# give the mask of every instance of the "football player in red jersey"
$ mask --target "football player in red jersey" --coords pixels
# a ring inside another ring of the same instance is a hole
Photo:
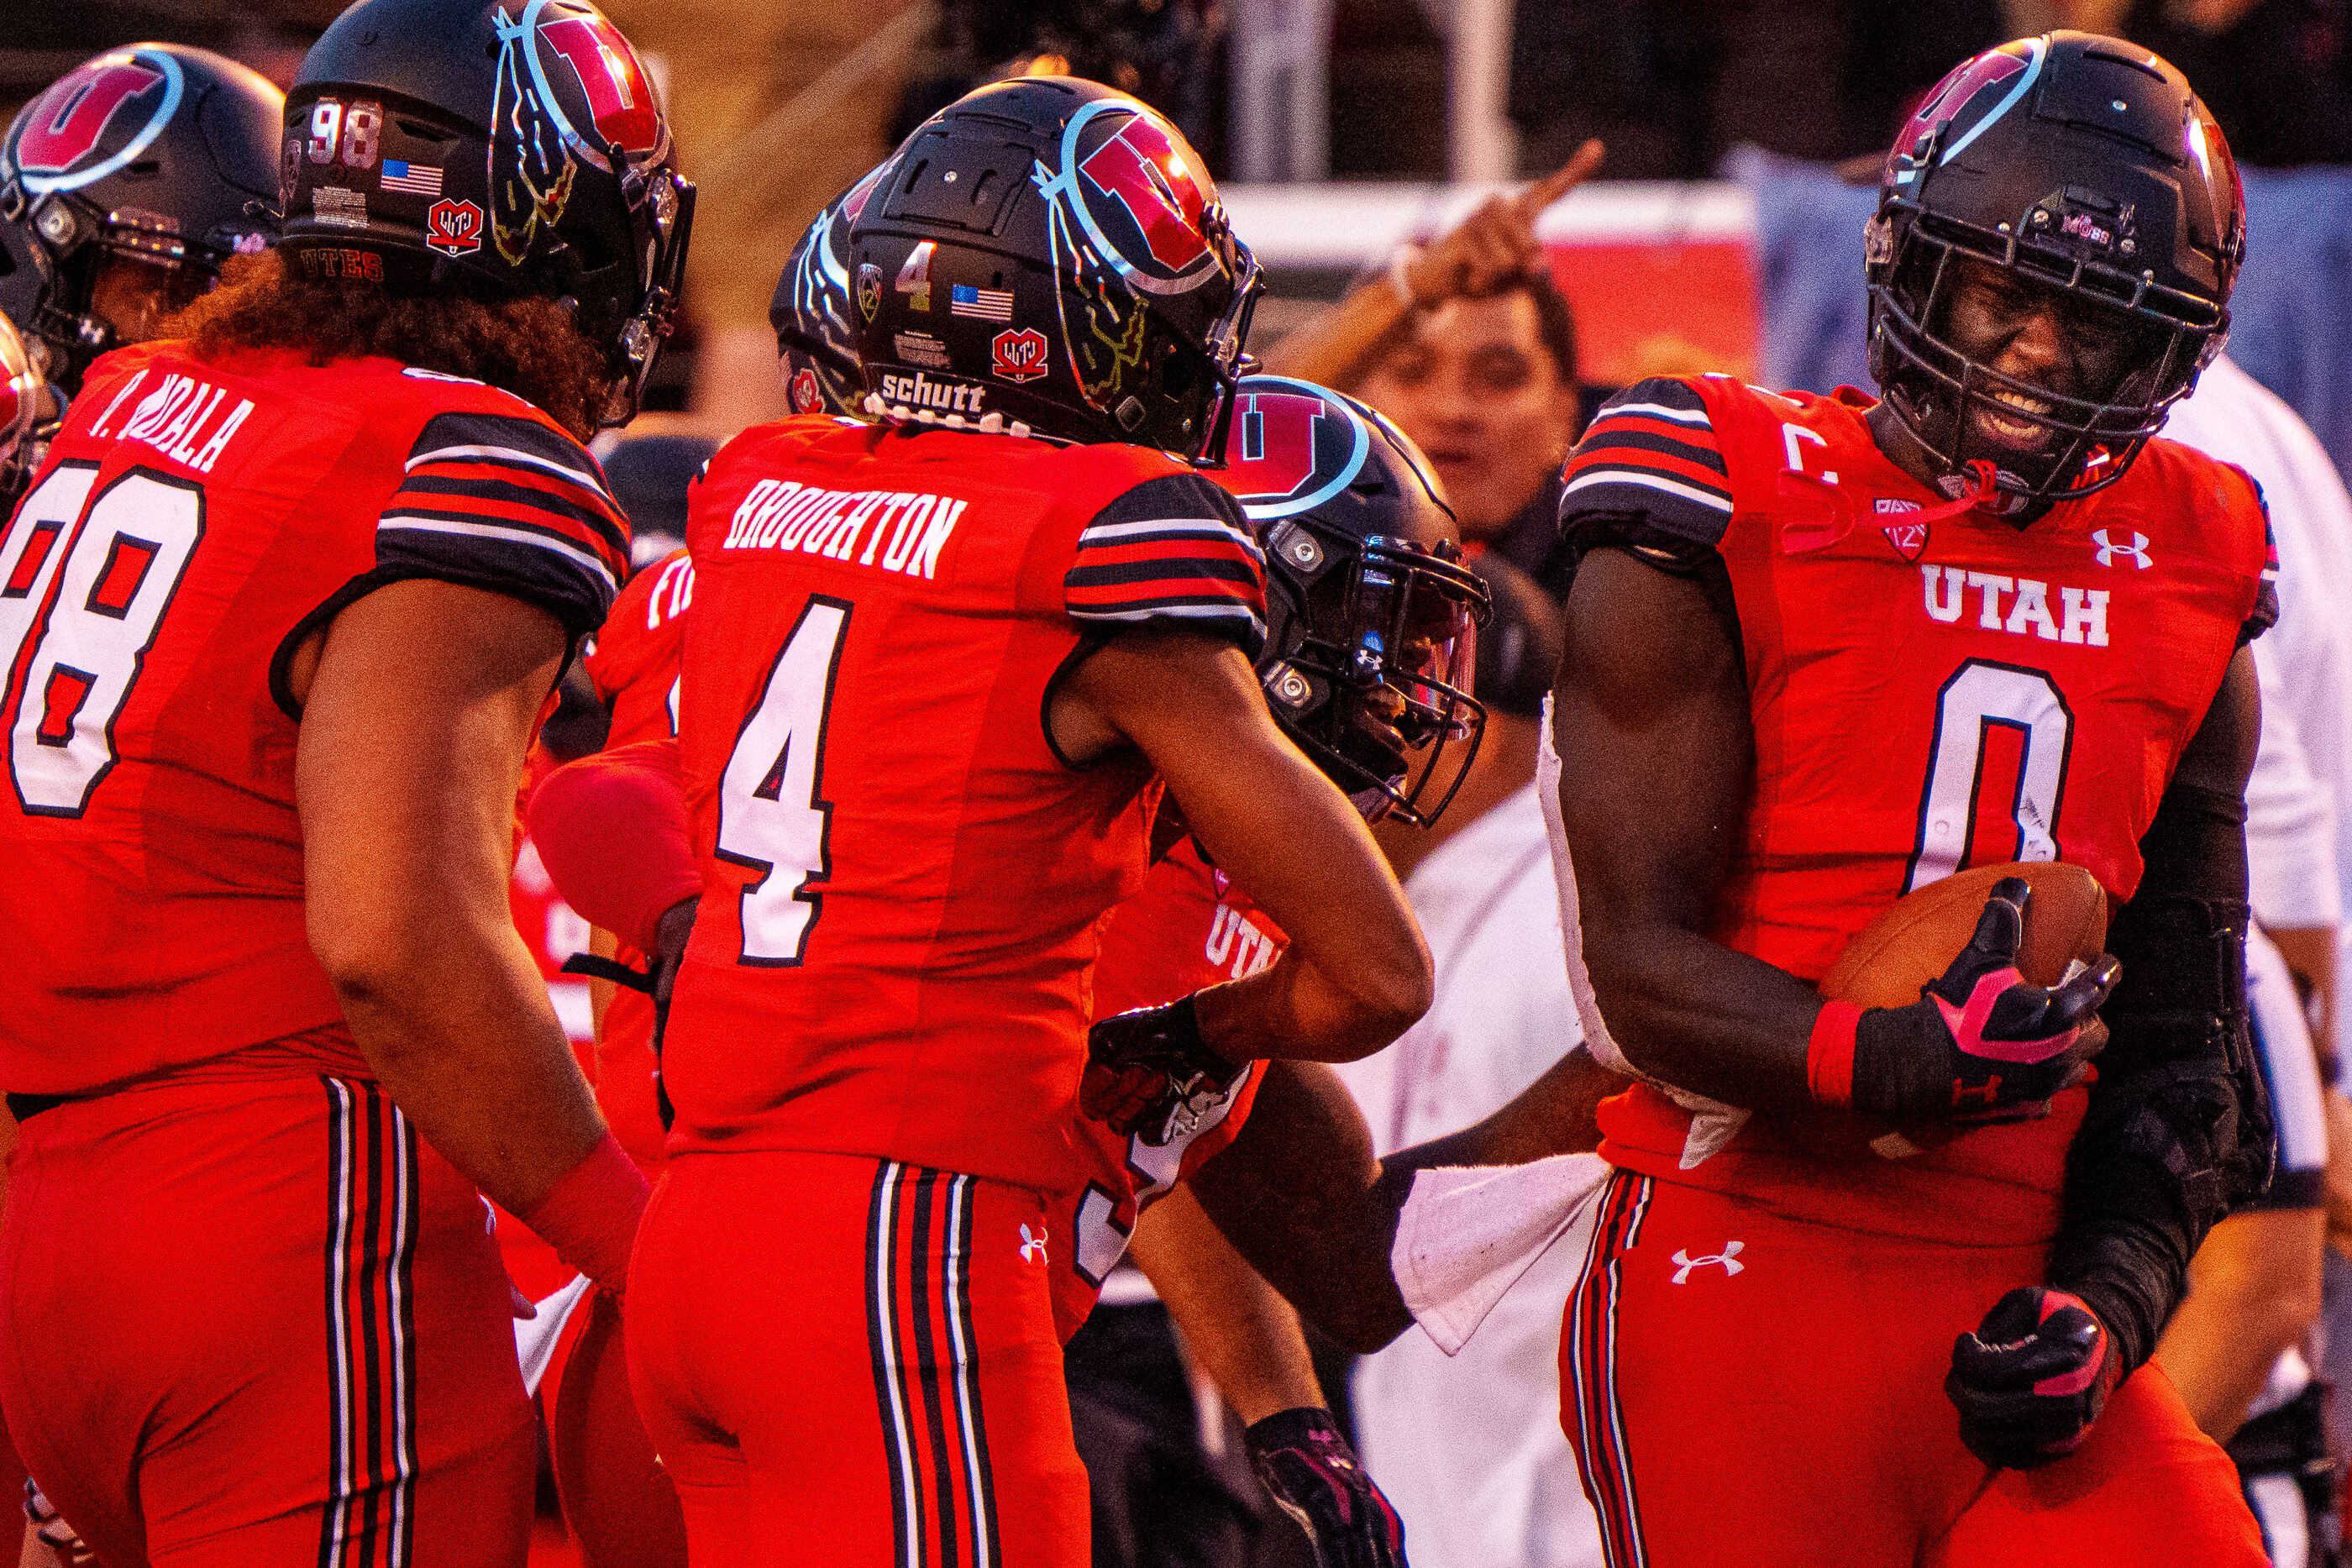
[[[261,249],[274,228],[282,93],[255,71],[206,50],[168,44],[141,44],[95,56],[44,89],[21,110],[0,146],[0,310],[24,336],[37,378],[54,389],[36,439],[22,443],[0,471],[0,507],[13,507],[58,418],[99,353],[156,338],[167,316],[214,286],[227,257]]]
[[[1141,880],[1157,773],[1214,853],[1292,935],[1290,952],[1262,974],[1204,992],[1183,1019],[1199,1046],[1240,1061],[1278,1050],[1354,1055],[1381,1046],[1426,1002],[1427,960],[1398,892],[1349,803],[1273,727],[1249,666],[1264,632],[1259,550],[1235,502],[1188,467],[1221,432],[1256,280],[1193,153],[1155,112],[1091,82],[1032,78],[980,89],[919,130],[877,181],[853,230],[854,289],[875,427],[808,417],[755,429],[730,444],[698,486],[689,526],[697,603],[686,627],[679,729],[704,893],[663,1048],[676,1120],[665,1176],[631,1271],[630,1360],[646,1424],[680,1490],[696,1561],[731,1562],[789,1548],[847,1565],[909,1561],[1083,1563],[1088,1550],[1084,1479],[1072,1450],[1052,1303],[1049,1197],[1084,1178],[1070,1131],[1099,917]]]
[[[598,1119],[506,909],[513,798],[525,745],[571,642],[602,619],[626,554],[626,529],[581,443],[599,423],[626,419],[668,321],[690,202],[643,68],[611,25],[578,0],[365,0],[331,26],[305,61],[283,124],[284,251],[247,261],[184,319],[188,335],[100,359],[0,544],[0,632],[10,788],[0,799],[0,930],[17,956],[0,977],[0,1080],[23,1124],[0,1248],[0,1402],[41,1488],[110,1564],[521,1563],[530,1518],[531,1444],[501,1274],[477,1186],[525,1217],[581,1270],[618,1286],[644,1186]]]
[[[1719,377],[1643,382],[1606,404],[1567,465],[1562,525],[1578,557],[1556,712],[1565,898],[1597,1000],[1587,1038],[1643,1081],[1601,1107],[1602,1155],[1616,1168],[1563,1333],[1563,1410],[1613,1564],[2256,1564],[2263,1549],[2221,1451],[2199,1434],[2150,1354],[2204,1229],[2266,1178],[2269,1113],[2245,1035],[2243,789],[2259,721],[2247,641],[2275,614],[2261,498],[2242,473],[2150,435],[2219,346],[2242,245],[2242,200],[2222,136],[2177,70],[2128,43],[2059,32],[1968,60],[1933,92],[1895,145],[1867,242],[1876,396],[1777,394]],[[2118,910],[2106,959],[2045,990],[2016,970],[2022,883],[1997,888],[1975,942],[1913,1006],[1862,1010],[1813,989],[1846,942],[1898,897],[1968,864],[2061,859],[2094,873]]]
[[[1454,527],[1411,444],[1359,404],[1305,383],[1259,376],[1240,382],[1220,481],[1276,544],[1268,560],[1268,638],[1257,671],[1285,731],[1371,816],[1426,822],[1441,810],[1480,727],[1476,704],[1451,683],[1471,651],[1466,633],[1482,613],[1482,593],[1459,566]],[[1089,1164],[1083,1185],[1057,1197],[1041,1227],[1060,1336],[1077,1329],[1132,1230],[1151,1278],[1164,1285],[1189,1341],[1252,1427],[1249,1445],[1272,1490],[1298,1511],[1330,1563],[1352,1562],[1394,1524],[1324,1411],[1295,1319],[1193,1211],[1139,1226],[1139,1217],[1230,1142],[1247,1118],[1255,1070],[1227,1099],[1179,1136],[1156,1145],[1067,1110],[1072,1137]],[[1260,973],[1282,952],[1287,938],[1186,832],[1173,810],[1156,824],[1164,845],[1137,892],[1105,919],[1093,978],[1094,1019],[1172,1003],[1203,988]],[[674,789],[658,746],[631,744],[565,770],[531,802],[533,830],[565,890],[626,929],[672,909],[680,883],[656,872],[642,889],[615,883],[661,858],[649,845],[684,835],[650,825]],[[590,662],[613,706],[616,740],[664,734],[692,566],[684,559],[640,576],[618,598]],[[572,1434],[611,1452],[628,1447],[626,1432],[581,1429]],[[600,1080],[599,1095],[618,1129],[625,1114],[617,1089]],[[1443,735],[1464,743],[1442,757],[1423,742]],[[627,857],[612,853],[615,834],[637,846]]]

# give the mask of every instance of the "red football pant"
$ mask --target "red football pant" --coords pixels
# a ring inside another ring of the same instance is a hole
[[[854,1568],[1089,1568],[1087,1481],[1075,1448],[1050,1298],[1044,1198],[1028,1189],[871,1157],[772,1152],[676,1156],[656,1188],[633,1260],[625,1312],[630,1368],[645,1425],[679,1491],[692,1563],[701,1568],[789,1563]]]
[[[533,1501],[533,1420],[517,1367],[508,1287],[478,1193],[431,1150],[374,1084],[317,1077],[161,1084],[55,1107],[26,1122],[16,1151],[0,1242],[0,1405],[31,1475],[109,1568],[520,1568],[526,1559]]]
[[[2040,1281],[2044,1248],[1954,1249],[1798,1223],[1718,1194],[1620,1172],[1605,1189],[1584,1276],[1568,1302],[1561,1357],[1563,1426],[1578,1457],[1612,1568],[2264,1568],[2261,1541],[2228,1457],[2197,1429],[2168,1378],[2151,1363],[2123,1383],[2076,1453],[2033,1472],[1990,1471],[1960,1445],[1957,1414],[1942,1391],[1953,1343],[2010,1288]]]

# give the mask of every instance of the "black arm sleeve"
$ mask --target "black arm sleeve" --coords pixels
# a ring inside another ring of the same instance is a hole
[[[2050,1260],[2050,1281],[2082,1297],[2110,1329],[2127,1371],[2145,1362],[2184,1291],[2189,1260],[2213,1224],[2267,1186],[2274,1154],[2271,1110],[2249,1029],[2244,964],[2248,907],[2243,796],[2175,780],[2143,842],[2145,878],[2116,920],[2108,946],[2122,966],[2122,978],[2103,1013],[2111,1033],[2084,1124],[2070,1150],[2061,1227]]]

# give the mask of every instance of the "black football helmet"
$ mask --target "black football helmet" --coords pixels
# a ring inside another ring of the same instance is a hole
[[[125,255],[171,270],[173,293],[188,299],[210,287],[229,255],[264,248],[275,230],[277,146],[284,97],[258,73],[202,48],[141,43],[96,56],[58,78],[19,112],[0,146],[0,311],[15,322],[44,378],[69,395],[91,360],[117,344],[115,327],[92,313],[92,289],[102,260]]]
[[[870,410],[893,419],[1020,430],[1072,442],[1128,442],[1200,459],[1217,451],[1260,278],[1255,259],[1233,235],[1205,166],[1170,121],[1137,99],[1089,80],[1026,76],[976,89],[922,124],[890,160],[852,226],[853,287]]]
[[[792,409],[794,413],[824,413],[862,418],[866,393],[858,354],[857,326],[851,292],[850,230],[886,164],[868,172],[824,209],[803,233],[786,263],[772,301],[770,315]]]
[[[1223,465],[1211,476],[1234,495],[1261,532],[1267,563],[1267,642],[1257,668],[1273,715],[1285,730],[1356,802],[1367,818],[1425,826],[1440,816],[1466,773],[1485,728],[1486,712],[1470,690],[1477,660],[1477,632],[1490,612],[1487,588],[1463,561],[1456,522],[1412,442],[1369,407],[1311,382],[1254,374],[1236,385]]]
[[[616,425],[632,417],[676,309],[691,227],[694,189],[676,170],[670,132],[652,78],[625,37],[588,0],[361,0],[341,14],[307,55],[288,99],[279,173],[288,264],[306,276],[360,280],[417,295],[463,288],[490,297],[539,296],[569,302],[583,334],[605,350],[614,384],[600,420]]]
[[[2019,502],[2046,502],[2084,495],[2117,480],[2222,344],[2243,246],[2244,208],[2238,172],[2220,129],[2178,69],[2143,48],[2114,38],[2063,31],[2007,44],[1968,59],[1934,89],[1899,135],[1885,166],[1877,211],[1866,229],[1871,368],[1890,408],[1958,486],[1962,472],[1988,464],[1998,488]],[[1945,324],[1959,256],[1972,256],[2065,294],[2105,331],[2127,335],[2136,349],[2116,383],[2082,397],[2005,375],[1952,346]],[[2043,427],[2050,436],[2033,455],[1972,450],[1973,413],[1992,405],[2005,423]]]

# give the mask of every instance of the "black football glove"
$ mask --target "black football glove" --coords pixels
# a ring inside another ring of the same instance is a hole
[[[2032,1469],[2063,1458],[2080,1446],[2122,1375],[2119,1356],[2105,1326],[2081,1298],[2054,1288],[2021,1287],[2010,1291],[1992,1307],[1976,1331],[1957,1338],[1945,1391],[1958,1411],[1962,1442],[1980,1461],[1997,1469]]]
[[[1308,1406],[1281,1411],[1245,1428],[1245,1447],[1255,1472],[1276,1503],[1299,1525],[1310,1541],[1318,1568],[1407,1568],[1403,1525],[1394,1508],[1367,1475],[1327,1409]]]
[[[1229,1102],[1247,1071],[1226,1061],[1202,1041],[1192,997],[1164,1006],[1132,1010],[1097,1021],[1088,1033],[1088,1061],[1081,1082],[1080,1109],[1122,1135],[1133,1135],[1156,1147],[1192,1135],[1211,1114]]]
[[[1898,1124],[1930,1122],[1964,1125],[2019,1120],[2047,1114],[2049,1100],[2086,1075],[2092,1058],[2106,1045],[2106,1030],[2096,1015],[2121,973],[2116,959],[2105,956],[2053,988],[2031,984],[2016,967],[2031,886],[2021,878],[2005,878],[1994,884],[1971,941],[1939,978],[1923,988],[1918,1001],[1905,1007],[1863,1009],[1853,1027],[1850,1102],[1856,1109]]]

